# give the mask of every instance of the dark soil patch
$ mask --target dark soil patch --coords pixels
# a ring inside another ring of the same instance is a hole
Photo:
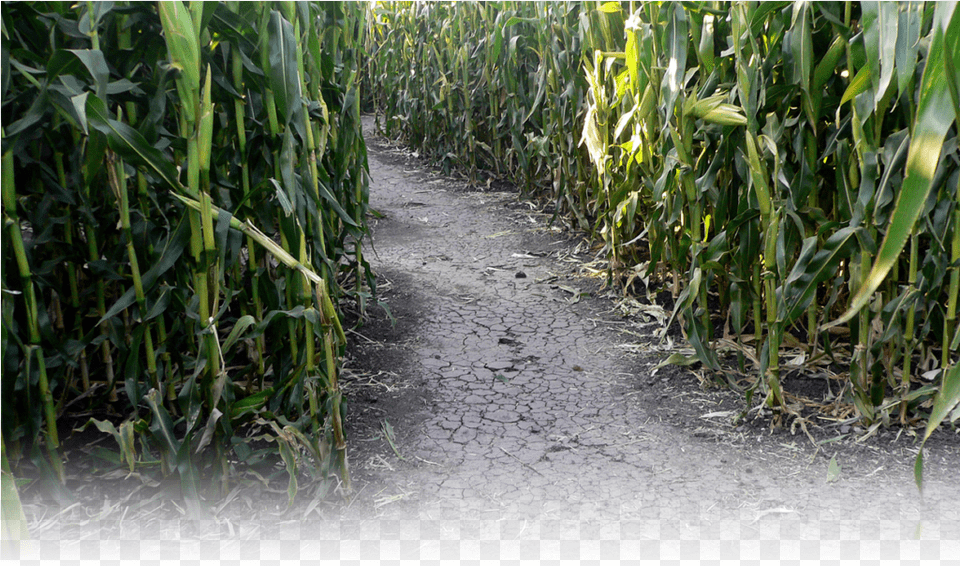
[[[348,334],[349,345],[340,382],[345,401],[344,421],[350,447],[349,456],[352,463],[352,479],[361,486],[373,480],[369,472],[378,456],[393,452],[385,431],[387,424],[401,436],[416,430],[423,413],[429,406],[430,390],[413,369],[409,343],[417,338],[416,329],[425,315],[417,293],[413,292],[409,277],[404,273],[380,271],[377,276],[381,287],[379,298],[388,308],[371,306],[362,320],[357,319],[345,321],[354,328]]]

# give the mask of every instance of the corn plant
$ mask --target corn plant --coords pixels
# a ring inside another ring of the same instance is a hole
[[[288,456],[305,447],[321,489],[329,489],[335,475],[350,489],[338,374],[345,342],[338,304],[350,299],[363,308],[377,288],[360,247],[366,231],[368,173],[359,117],[360,65],[366,9],[350,3],[174,2],[155,3],[20,3],[3,5],[3,168],[4,258],[3,421],[4,455],[14,471],[33,466],[54,484],[64,477],[58,430],[93,425],[118,441],[116,460],[146,475],[177,476],[191,514],[203,514],[202,499],[225,495],[241,466],[263,457],[249,446],[256,437],[274,442],[290,476],[292,502],[299,459]],[[75,415],[78,411],[95,416],[84,424]]]

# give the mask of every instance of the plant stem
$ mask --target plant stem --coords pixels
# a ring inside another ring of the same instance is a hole
[[[38,385],[43,405],[43,411],[46,427],[46,445],[50,459],[60,483],[65,483],[65,473],[59,451],[60,446],[56,421],[56,412],[49,384],[39,328],[37,302],[32,275],[23,240],[17,208],[13,152],[9,149],[2,155],[2,202],[5,215],[4,222],[9,231],[20,275],[25,302],[29,332],[29,346],[26,353],[28,357],[36,354],[38,369]]]
[[[901,393],[900,416],[901,424],[906,424],[908,404],[906,397],[909,393],[911,388],[912,368],[912,358],[916,345],[914,341],[914,331],[916,307],[916,301],[911,300],[906,316],[903,345],[903,365],[901,381]],[[918,236],[915,231],[911,235],[907,294],[916,290],[918,255]]]
[[[951,258],[950,279],[948,293],[948,299],[944,321],[942,351],[941,368],[946,371],[951,362],[951,352],[955,352],[952,344],[957,325],[958,295],[960,295],[960,186],[957,187],[958,195],[953,214],[953,236],[951,246]]]
[[[140,322],[146,325],[144,339],[148,374],[154,387],[159,391],[163,390],[158,377],[152,334],[152,325],[145,318],[148,312],[137,255],[134,245],[131,227],[129,208],[129,198],[122,161],[118,160],[112,151],[107,152],[107,172],[110,185],[117,200],[123,232],[127,241],[126,245],[136,299],[139,309]]]
[[[82,344],[83,331],[80,313],[81,304],[80,304],[77,266],[71,263],[66,266],[70,291],[70,304],[76,314],[74,331],[77,338]],[[87,359],[86,348],[82,347],[79,354],[79,362],[83,392],[88,391],[90,387],[89,370]],[[74,227],[72,207],[67,206],[68,215],[64,230],[64,241],[69,249],[74,247]],[[60,185],[66,187],[67,181],[62,152],[55,152],[55,164]]]

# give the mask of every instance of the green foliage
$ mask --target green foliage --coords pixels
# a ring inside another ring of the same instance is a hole
[[[599,21],[602,17],[583,11],[579,3],[561,2],[430,3],[393,2],[379,4],[373,8],[368,49],[370,56],[365,75],[367,95],[373,99],[382,119],[381,128],[390,135],[397,135],[448,170],[458,167],[477,177],[483,170],[506,178],[527,190],[549,191],[581,221],[581,228],[590,229],[585,216],[590,208],[577,195],[594,177],[586,152],[579,148],[582,125],[578,120],[588,85],[579,68],[583,39],[577,27]],[[590,41],[602,41],[598,30]],[[589,43],[602,49],[606,44]]]
[[[652,280],[673,281],[677,317],[703,365],[719,372],[718,346],[730,336],[739,352],[753,350],[758,378],[747,392],[762,391],[765,402],[784,417],[798,411],[782,393],[780,352],[785,342],[798,343],[809,363],[847,365],[847,405],[869,423],[889,423],[897,406],[901,422],[929,418],[931,403],[937,408],[931,427],[942,421],[958,399],[953,383],[960,341],[956,314],[960,274],[960,165],[957,112],[960,105],[960,15],[955,3],[831,2],[501,2],[483,3],[389,2],[374,6],[368,41],[367,89],[388,134],[398,135],[446,167],[460,166],[476,177],[481,168],[552,199],[576,224],[604,241],[611,283],[643,270]],[[923,376],[935,375],[933,387],[921,387]]]
[[[49,466],[33,447],[46,444],[53,469],[60,467],[56,429],[78,425],[74,413],[94,414],[97,428],[117,439],[119,462],[142,473],[176,474],[193,513],[202,514],[201,499],[226,493],[236,464],[256,460],[247,429],[263,427],[287,464],[295,490],[294,441],[307,447],[320,476],[336,470],[349,486],[337,375],[345,341],[337,305],[348,297],[363,305],[376,285],[359,246],[366,233],[368,171],[360,128],[358,63],[366,9],[353,3],[173,2],[4,3],[2,112],[4,221],[2,433],[13,466],[28,454],[41,469]],[[200,480],[212,476],[209,492]],[[8,236],[23,245],[6,246]]]

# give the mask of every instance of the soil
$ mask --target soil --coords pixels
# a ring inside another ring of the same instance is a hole
[[[23,498],[35,544],[16,550],[23,557],[42,555],[59,541],[60,556],[180,558],[208,553],[212,558],[347,559],[731,559],[960,557],[960,436],[955,426],[943,426],[926,442],[923,497],[914,483],[913,466],[922,430],[892,426],[867,431],[844,413],[838,383],[798,371],[785,373],[784,389],[802,417],[775,418],[729,386],[744,381],[712,377],[699,366],[660,365],[669,354],[684,351],[677,328],[657,337],[673,303],[668,292],[649,294],[664,310],[641,308],[604,284],[605,274],[583,236],[549,223],[550,216],[505,184],[476,185],[442,174],[399,145],[376,136],[368,116],[364,122],[369,151],[372,246],[366,254],[378,276],[380,298],[388,308],[371,306],[362,320],[354,314],[342,376],[352,489],[302,480],[300,497],[287,509],[284,475],[269,483],[245,481],[206,523],[185,521],[169,486],[145,486],[136,480],[91,481],[75,470],[73,503],[57,505],[28,490]]]

